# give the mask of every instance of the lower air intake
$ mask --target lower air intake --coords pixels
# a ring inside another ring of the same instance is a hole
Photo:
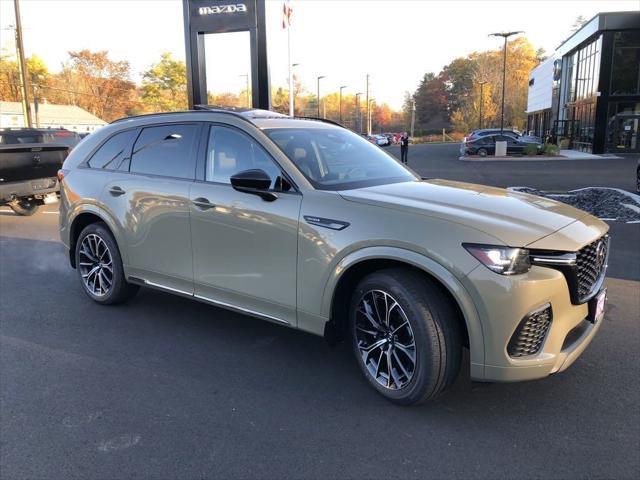
[[[511,338],[507,348],[508,354],[512,357],[523,357],[537,354],[541,349],[552,321],[552,306],[548,304],[534,311],[525,316]]]

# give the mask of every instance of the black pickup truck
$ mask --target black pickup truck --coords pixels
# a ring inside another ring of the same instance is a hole
[[[0,129],[0,205],[8,205],[17,214],[26,216],[34,214],[40,206],[51,199],[55,200],[55,195],[59,190],[57,174],[69,152],[80,140],[79,134],[63,129],[22,129]]]

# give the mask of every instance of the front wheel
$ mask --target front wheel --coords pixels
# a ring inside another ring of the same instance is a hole
[[[124,302],[137,293],[139,286],[126,282],[121,257],[115,239],[104,223],[93,223],[83,229],[76,243],[75,256],[77,270],[86,294],[94,301],[101,304],[115,304]]]
[[[403,405],[415,404],[430,399],[452,384],[457,376],[460,367],[462,342],[456,311],[438,286],[417,272],[406,269],[390,269],[373,273],[362,280],[354,292],[350,306],[350,321],[353,349],[358,363],[369,384],[390,401]]]
[[[8,204],[11,209],[18,215],[23,216],[30,216],[35,214],[39,210],[40,205],[33,200],[25,199],[18,199]]]
[[[486,157],[488,153],[488,151],[484,148],[479,148],[477,152],[479,156],[484,157]]]

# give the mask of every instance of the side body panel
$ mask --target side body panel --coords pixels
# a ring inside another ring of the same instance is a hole
[[[127,250],[125,269],[126,277],[135,277],[188,293],[193,293],[193,263],[191,249],[191,241],[189,211],[189,189],[193,181],[127,173],[111,172],[102,194],[103,208],[110,212],[120,226],[121,250]],[[116,186],[126,193],[119,195],[114,195],[110,192]]]
[[[191,201],[202,197],[214,204],[214,208],[203,209],[191,203],[191,225],[193,249],[195,289],[196,296],[244,308],[296,326],[296,279],[298,218],[302,196],[296,193],[278,193],[279,198],[272,202],[267,202],[258,196],[236,191],[230,185],[201,182],[195,182],[191,189]]]

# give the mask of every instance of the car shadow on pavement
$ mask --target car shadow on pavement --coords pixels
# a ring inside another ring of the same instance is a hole
[[[284,401],[298,400],[315,403],[327,401],[344,407],[357,404],[359,409],[399,409],[377,395],[366,383],[353,359],[348,342],[330,348],[322,338],[212,306],[166,293],[143,288],[136,297],[124,305],[102,306],[94,304],[84,293],[60,243],[0,237],[2,268],[0,278],[3,290],[3,308],[7,312],[23,312],[17,316],[7,314],[2,324],[2,335],[14,336],[78,354],[108,359],[124,365],[146,369],[159,374],[194,381],[206,390],[224,391],[227,396],[275,396]],[[471,382],[469,378],[468,356],[465,352],[461,375],[449,391],[423,406],[409,410],[402,415],[433,417],[433,421],[441,421],[443,413],[475,417],[481,411],[483,417],[498,416],[505,422],[510,416],[519,417],[524,413],[542,415],[550,409],[566,409],[584,402],[585,389],[580,386],[594,373],[578,363],[572,370],[560,376],[538,381],[513,384],[491,384]],[[52,320],[46,313],[64,297],[65,314]],[[42,274],[47,275],[47,282],[33,295],[33,285],[42,285]],[[528,398],[527,402],[514,401],[514,398]],[[114,348],[120,357],[113,358]],[[42,318],[50,318],[44,325]],[[25,291],[31,292],[27,299]]]

